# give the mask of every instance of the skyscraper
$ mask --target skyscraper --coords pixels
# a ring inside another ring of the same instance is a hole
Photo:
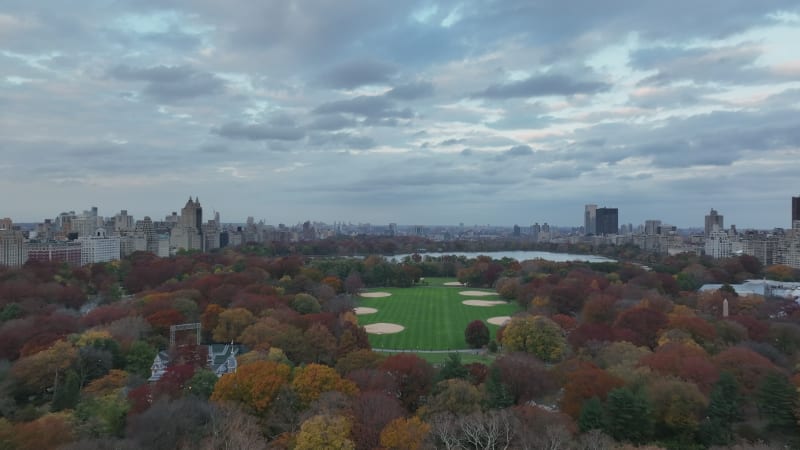
[[[792,197],[792,223],[793,225],[795,221],[800,221],[800,196],[798,197]]]
[[[707,239],[714,230],[715,226],[720,230],[724,230],[724,222],[723,220],[724,216],[718,214],[716,210],[712,208],[709,214],[705,216],[705,236]]]
[[[586,235],[592,235],[596,234],[596,219],[597,205],[593,204],[586,204],[585,207],[585,211],[584,224],[585,222],[584,230]]]
[[[609,235],[618,234],[618,208],[604,208],[606,207],[596,209],[596,235]]]

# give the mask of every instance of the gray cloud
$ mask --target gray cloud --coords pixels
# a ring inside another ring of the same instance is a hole
[[[493,99],[500,99],[523,98],[551,96],[569,96],[577,94],[593,94],[608,90],[611,86],[604,82],[578,80],[563,74],[549,74],[534,75],[524,80],[501,84],[491,85],[484,90],[472,96]]]
[[[293,141],[297,141],[304,138],[306,134],[303,129],[289,125],[263,124],[245,124],[237,122],[232,122],[223,125],[217,128],[212,129],[211,133],[227,138],[232,139],[258,141],[263,140]]]
[[[414,114],[409,108],[397,109],[392,101],[382,96],[359,96],[351,99],[334,101],[323,104],[314,109],[313,113],[320,114],[349,114],[355,116],[364,118],[366,122],[372,124],[393,125],[397,123],[395,119],[409,119],[413,118]]]
[[[322,130],[331,131],[354,127],[358,124],[353,118],[345,116],[341,114],[326,114],[317,117],[310,123],[309,128],[313,130]]]
[[[323,73],[319,78],[319,83],[332,88],[351,89],[361,86],[373,84],[384,84],[388,83],[398,70],[393,65],[375,60],[356,60],[341,64]]]
[[[365,150],[373,148],[377,146],[377,142],[369,136],[357,135],[349,133],[320,133],[311,136],[309,143],[313,145],[333,147],[343,149]]]
[[[400,100],[414,100],[432,96],[434,92],[433,84],[429,82],[416,82],[397,86],[392,89],[386,94],[388,97]]]
[[[143,93],[159,101],[169,102],[197,97],[219,94],[225,89],[224,81],[211,73],[199,71],[187,65],[177,66],[168,66],[162,65],[145,68],[133,68],[125,64],[112,67],[107,73],[113,78],[124,81],[137,81],[146,82]]]
[[[663,85],[682,80],[690,80],[700,83],[716,83],[723,82],[747,84],[757,81],[762,81],[771,75],[764,69],[753,66],[757,59],[763,54],[763,50],[754,44],[741,44],[736,46],[687,48],[679,47],[656,47],[640,49],[632,53],[630,60],[633,67],[642,70],[656,70],[656,74],[645,79],[640,84],[650,84]]]

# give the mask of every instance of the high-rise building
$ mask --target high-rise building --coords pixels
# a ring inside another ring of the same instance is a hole
[[[27,261],[28,257],[27,248],[25,244],[25,239],[22,232],[12,229],[11,222],[9,218],[6,227],[0,228],[0,265],[12,267],[20,267]]]
[[[723,216],[718,214],[716,210],[712,208],[709,214],[705,216],[705,236],[709,237],[714,230],[715,232],[715,227],[719,230],[724,230],[724,225]]]
[[[145,216],[143,220],[136,221],[134,233],[134,251],[143,251],[158,254],[158,236],[156,235],[152,220],[149,216]]]
[[[206,250],[203,235],[202,208],[198,199],[196,197],[193,201],[191,196],[182,210],[179,221],[175,227],[170,230],[170,246],[176,249],[193,250]]]
[[[584,225],[584,230],[586,235],[592,235],[597,234],[596,225],[596,219],[597,205],[593,204],[585,204]]]
[[[645,234],[648,235],[654,235],[659,234],[659,229],[661,225],[661,220],[646,220],[645,225]]]
[[[796,197],[792,197],[792,227],[795,221],[800,221],[800,196]]]
[[[596,235],[614,235],[618,234],[618,208],[604,208],[606,207],[596,209]]]

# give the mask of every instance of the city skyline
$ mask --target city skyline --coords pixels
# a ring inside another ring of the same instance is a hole
[[[367,1],[317,2],[216,2],[88,1],[65,8],[57,2],[12,0],[0,4],[0,192],[4,193],[0,214],[17,222],[37,222],[61,212],[96,206],[108,216],[127,208],[134,216],[158,219],[180,209],[187,195],[198,196],[206,212],[219,211],[226,222],[243,222],[248,215],[272,223],[298,223],[307,220],[413,224],[582,225],[586,204],[619,209],[619,225],[657,220],[683,228],[700,226],[711,207],[739,228],[790,228],[789,199],[800,194],[797,174],[800,170],[800,60],[794,47],[800,40],[800,6],[795,2],[724,1],[655,3],[419,1],[388,4]]]
[[[704,215],[699,224],[677,225],[665,217],[644,219],[640,222],[620,219],[619,212],[620,208],[604,205],[600,208],[595,204],[584,204],[583,217],[578,216],[574,223],[558,223],[543,219],[537,219],[521,223],[469,223],[456,221],[444,223],[400,222],[383,222],[343,219],[328,220],[317,217],[307,217],[294,221],[272,221],[253,215],[237,220],[220,220],[225,211],[211,210],[208,220],[214,219],[218,224],[244,224],[250,219],[270,225],[284,224],[292,226],[308,222],[332,224],[336,223],[369,224],[378,226],[389,225],[413,226],[417,225],[428,226],[455,226],[459,224],[470,226],[525,227],[531,226],[535,223],[542,224],[547,223],[553,227],[583,229],[586,234],[595,234],[596,218],[600,209],[614,214],[613,227],[620,228],[627,224],[645,229],[649,226],[669,225],[682,229],[704,229],[707,237],[711,228],[710,223],[717,223],[721,230],[729,229],[724,227],[723,216],[714,208]],[[93,205],[85,209],[64,209],[52,215],[32,220],[23,220],[0,213],[0,220],[10,219],[15,224],[33,224],[55,219],[61,214],[95,214],[110,220],[122,213],[130,220],[148,217],[154,221],[169,221],[185,216],[188,210],[192,216],[198,214],[190,223],[184,224],[191,228],[199,229],[198,224],[203,224],[202,211],[198,196],[189,196],[189,201],[185,206],[160,214],[146,214],[138,215],[124,207],[102,214],[103,209]],[[763,228],[743,226],[732,222],[731,225],[741,229],[755,229],[766,230],[778,228],[791,229],[800,203],[800,197],[791,197],[788,205],[784,210],[784,214],[789,214],[789,225]],[[196,200],[199,211],[185,209]]]

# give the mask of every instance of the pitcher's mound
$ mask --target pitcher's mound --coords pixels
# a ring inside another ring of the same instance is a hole
[[[366,307],[355,307],[354,310],[355,314],[358,315],[373,314],[378,312],[378,310],[374,308]]]
[[[506,324],[512,318],[509,316],[497,316],[499,317],[494,317],[487,319],[488,323],[501,326]]]
[[[366,293],[362,293],[358,294],[362,297],[369,298],[377,298],[388,297],[392,295],[391,293],[385,292],[364,292]]]
[[[508,303],[504,301],[497,301],[477,300],[466,300],[461,303],[469,306],[475,306],[486,307],[504,304]]]
[[[447,286],[464,286],[464,284],[459,282],[446,282],[442,285]]]
[[[496,292],[484,291],[463,291],[459,292],[460,295],[469,296],[494,296],[498,294]]]
[[[403,326],[397,324],[387,323],[376,323],[374,324],[365,325],[364,327],[367,333],[374,334],[389,334],[398,333],[404,330]]]

